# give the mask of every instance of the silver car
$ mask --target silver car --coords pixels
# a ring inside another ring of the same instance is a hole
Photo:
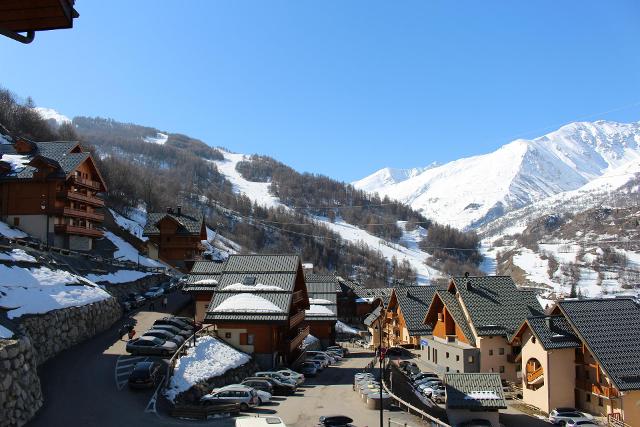
[[[167,330],[163,329],[150,329],[142,335],[145,336],[149,336],[158,338],[173,342],[179,346],[183,344],[185,340],[183,336],[175,334]]]
[[[560,425],[565,425],[569,422],[582,421],[587,421],[593,419],[589,415],[572,408],[556,408],[550,412],[549,418],[549,422],[553,424]]]
[[[147,355],[170,356],[174,354],[178,347],[176,343],[151,336],[142,336],[138,338],[128,341],[125,350],[133,355]]]
[[[226,401],[230,403],[239,403],[242,411],[246,411],[259,405],[261,401],[256,390],[250,387],[239,385],[233,385],[214,390],[210,393],[201,397],[201,402],[205,403],[210,400],[218,402],[222,401]]]

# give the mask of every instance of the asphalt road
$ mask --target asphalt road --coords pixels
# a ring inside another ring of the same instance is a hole
[[[117,332],[122,322],[117,322],[112,328],[81,344],[65,351],[45,363],[39,370],[44,396],[44,405],[28,425],[36,427],[77,426],[145,426],[158,425],[160,420],[156,414],[144,412],[155,390],[133,391],[122,385],[122,376],[118,377],[117,372],[124,369],[131,369],[132,365],[126,363],[129,357],[125,351],[126,342],[121,340]],[[155,304],[156,311],[148,311],[145,306],[139,311],[132,314],[138,335],[149,329],[155,320],[179,309],[188,301],[189,297],[175,292],[169,296],[169,303],[166,310],[161,310],[159,302]],[[162,420],[162,425],[174,425],[173,420]],[[176,420],[175,426],[186,424]],[[116,371],[116,366],[122,367]]]

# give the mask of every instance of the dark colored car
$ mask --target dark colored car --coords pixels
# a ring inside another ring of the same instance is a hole
[[[405,374],[410,377],[414,375],[418,374],[421,372],[419,368],[417,366],[411,365],[407,365],[404,370]]]
[[[178,346],[175,343],[158,338],[149,336],[142,336],[142,337],[128,341],[126,347],[126,351],[133,355],[154,355],[167,357],[173,355]]]
[[[264,379],[246,379],[240,384],[250,387],[255,388],[253,389],[264,391],[273,394],[274,392],[274,386],[268,381]]]
[[[283,383],[275,379],[267,377],[248,377],[243,381],[254,380],[260,380],[269,382],[273,389],[273,395],[285,396],[294,394],[297,388],[293,385],[288,383]]]
[[[130,388],[147,388],[155,386],[161,374],[161,367],[159,363],[153,362],[139,362],[134,367],[128,379],[128,384]]]
[[[180,319],[172,317],[166,317],[155,321],[154,324],[161,325],[167,325],[174,326],[181,329],[189,331],[193,331],[193,326],[190,324]]]
[[[150,329],[142,335],[145,336],[150,336],[162,339],[173,342],[180,346],[184,343],[185,339],[182,335],[172,333],[172,332],[165,329]]]
[[[158,321],[156,321],[153,326],[152,329],[166,330],[176,335],[180,335],[184,337],[185,338],[190,338],[193,333],[192,331],[179,328],[175,326],[162,323],[158,323]]]
[[[142,295],[138,294],[130,293],[124,301],[126,303],[128,303],[131,309],[142,306],[144,304],[146,300]]]
[[[329,416],[321,416],[319,420],[319,426],[330,427],[351,427],[352,425],[353,419],[346,416],[340,415],[333,415]]]

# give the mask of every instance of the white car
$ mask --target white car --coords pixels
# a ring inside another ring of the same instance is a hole
[[[588,421],[593,419],[592,415],[579,411],[574,408],[557,408],[551,411],[549,415],[549,420],[552,424],[563,425],[570,421],[574,422],[577,421]]]
[[[577,419],[575,420],[570,420],[566,422],[565,427],[599,427],[593,420],[587,419]]]
[[[268,416],[264,417],[242,417],[236,418],[235,423],[235,427],[286,427],[285,423],[283,422],[281,418],[274,416]]]
[[[442,383],[431,383],[427,385],[425,385],[425,386],[421,391],[425,396],[430,397],[435,389],[438,389],[439,387],[443,387]]]
[[[430,390],[430,394],[429,397],[434,401],[437,403],[444,402],[446,394],[445,389],[446,388],[442,385],[439,386],[434,388]]]
[[[287,369],[281,369],[276,372],[280,374],[286,378],[296,381],[296,384],[299,385],[303,384],[305,380],[305,376],[302,374],[294,371],[290,369],[286,368]]]

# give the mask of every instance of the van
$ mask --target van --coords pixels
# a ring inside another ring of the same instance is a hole
[[[287,427],[284,423],[281,418],[274,416],[267,416],[265,417],[242,417],[236,418],[235,423],[235,427]]]

